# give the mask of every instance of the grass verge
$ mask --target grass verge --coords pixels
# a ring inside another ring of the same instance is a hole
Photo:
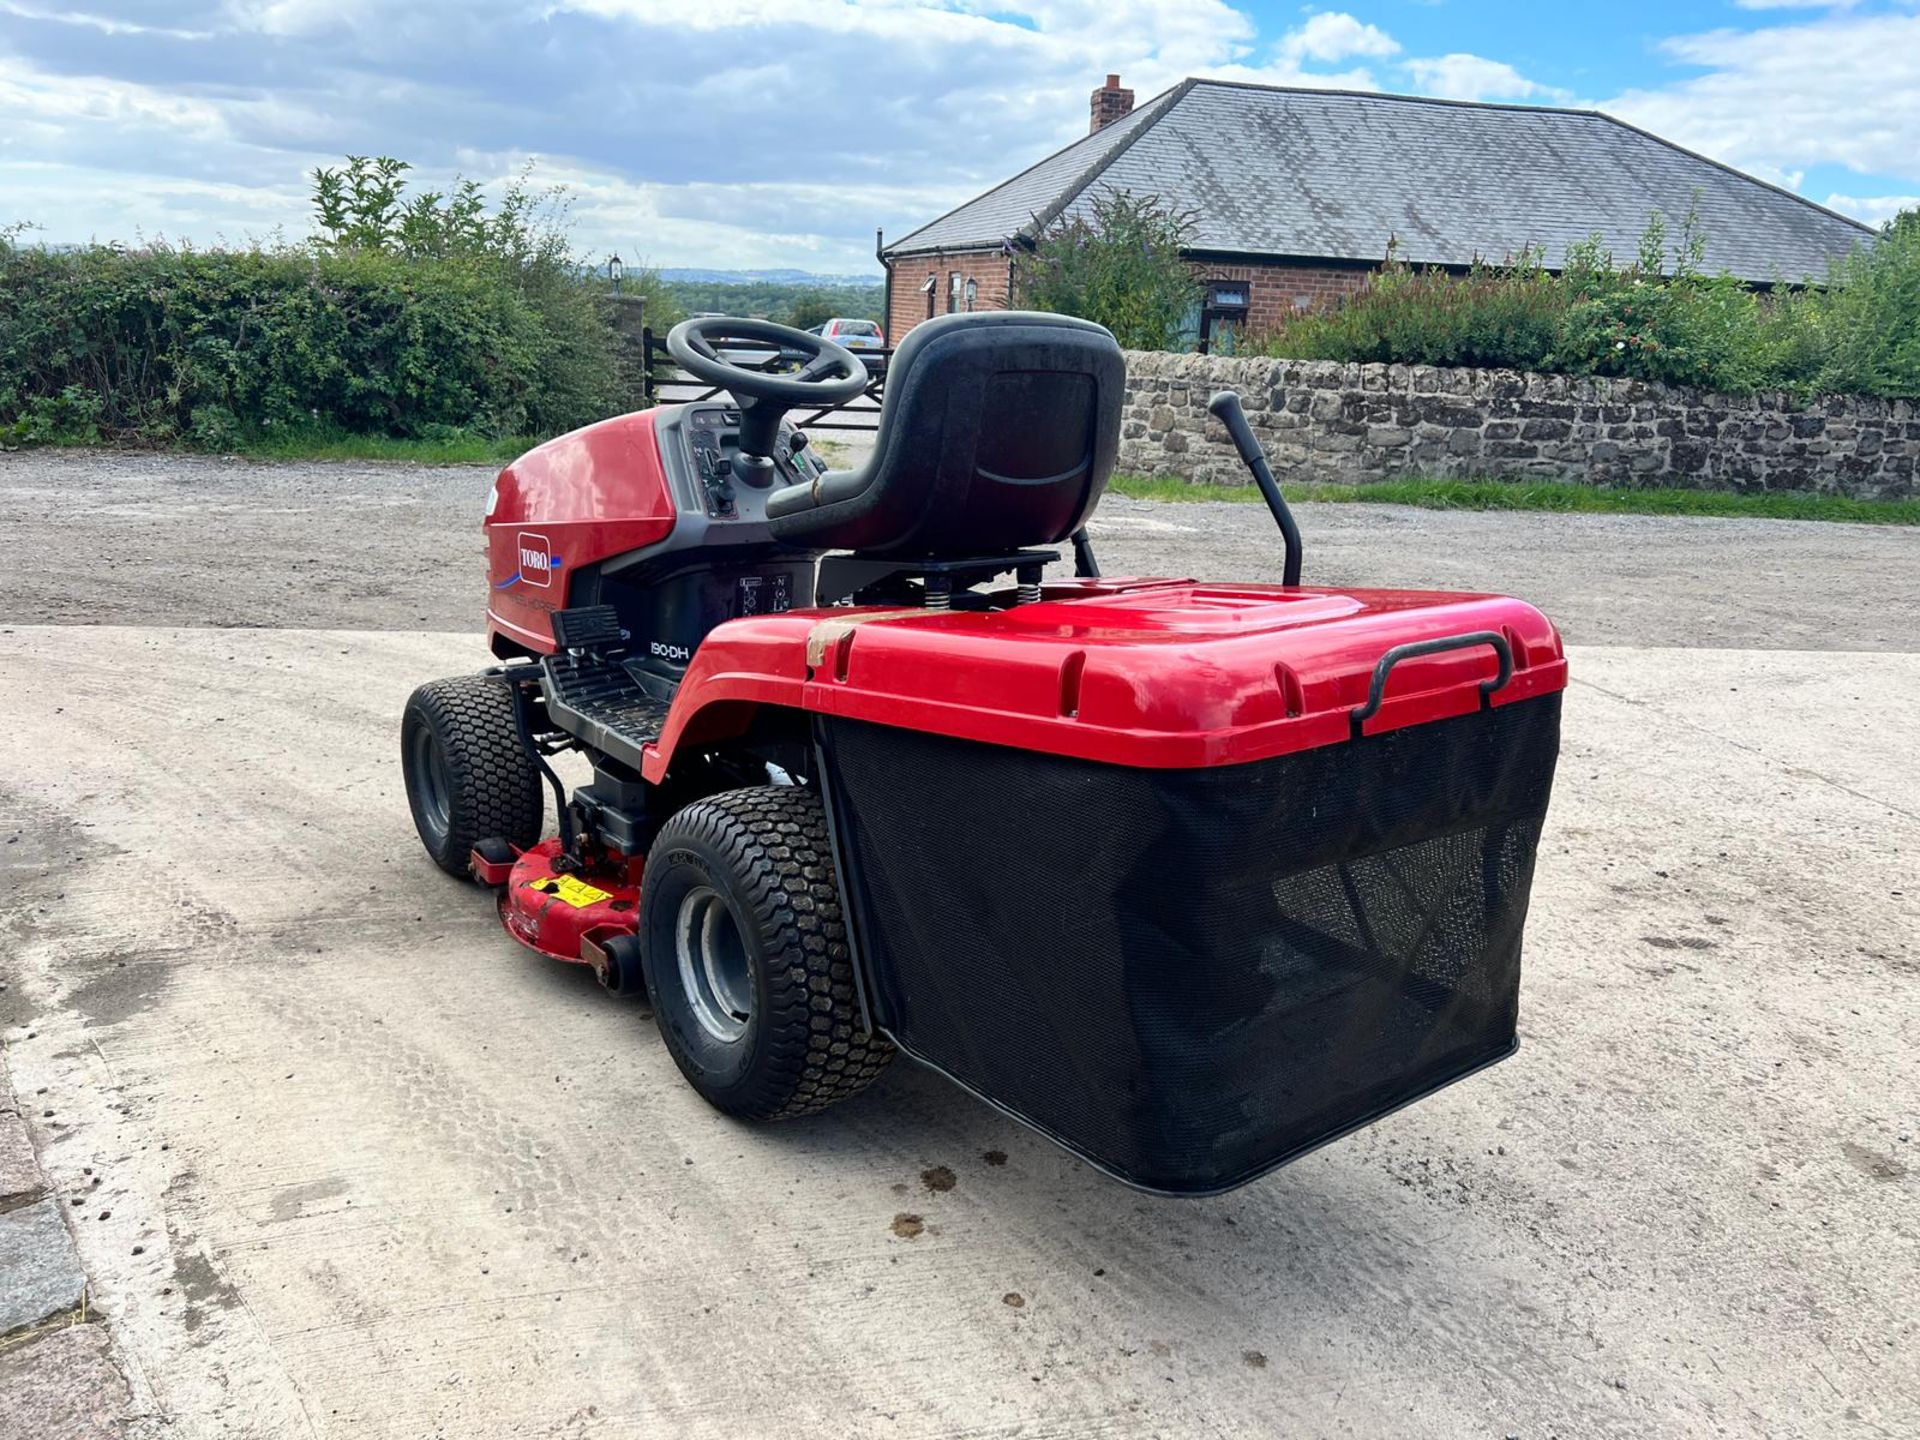
[[[539,437],[490,438],[462,431],[432,439],[403,439],[373,435],[308,431],[256,435],[234,440],[220,447],[165,447],[168,453],[234,456],[267,461],[358,460],[405,462],[431,465],[505,463],[539,443]],[[18,447],[0,444],[0,450],[117,448],[154,451],[153,446],[117,446],[96,436],[61,436]]]
[[[250,438],[220,452],[267,460],[366,460],[410,462],[428,464],[505,463],[539,443],[535,437],[492,438],[465,433],[430,439],[401,439],[376,435],[291,433]]]
[[[1667,488],[1609,489],[1571,483],[1444,479],[1406,479],[1355,485],[1286,485],[1288,501],[1395,504],[1437,509],[1545,511],[1579,513],[1668,515],[1809,520],[1894,525],[1920,525],[1920,499],[1870,500],[1801,492],[1744,493]],[[1204,485],[1178,478],[1115,475],[1108,488],[1130,498],[1177,502],[1221,501],[1262,504],[1256,487]]]

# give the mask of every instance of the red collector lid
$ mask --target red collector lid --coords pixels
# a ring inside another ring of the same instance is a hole
[[[1499,596],[1128,580],[1054,584],[1041,602],[994,612],[812,611],[805,707],[811,710],[1114,763],[1151,767],[1195,767],[1250,761],[1470,712],[1487,689],[1492,705],[1511,703],[1564,688],[1567,672],[1560,637],[1545,616],[1524,602]],[[1379,704],[1367,711],[1376,672],[1383,674]]]
[[[1040,602],[989,612],[847,608],[813,609],[732,620],[715,629],[697,649],[658,743],[648,747],[645,774],[657,782],[678,746],[736,733],[753,706],[771,704],[1139,768],[1187,768],[1253,761],[1466,713],[1483,703],[1506,705],[1565,688],[1566,665],[1558,632],[1534,607],[1507,597],[1400,591],[1352,591],[1133,579],[1051,583]]]

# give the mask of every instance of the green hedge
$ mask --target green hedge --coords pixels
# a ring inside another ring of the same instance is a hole
[[[456,432],[504,435],[555,433],[601,417],[619,407],[617,346],[594,291],[552,268],[521,268],[491,257],[411,258],[375,251],[308,249],[209,251],[99,247],[57,252],[0,240],[0,440],[116,439],[222,447],[296,430],[439,439]]]
[[[1258,341],[1263,353],[1301,359],[1498,367],[1537,371],[1636,377],[1738,393],[1772,389],[1920,397],[1920,212],[1906,212],[1885,227],[1873,243],[1837,266],[1824,287],[1760,293],[1729,276],[1706,276],[1697,269],[1701,245],[1688,228],[1668,265],[1665,232],[1656,222],[1633,263],[1620,267],[1596,243],[1574,248],[1561,272],[1550,273],[1531,262],[1453,274],[1388,263],[1368,287],[1335,309],[1301,314]]]

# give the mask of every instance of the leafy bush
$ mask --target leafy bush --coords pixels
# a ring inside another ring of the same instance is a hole
[[[1532,253],[1500,268],[1477,265],[1464,275],[1416,269],[1390,259],[1368,287],[1335,309],[1297,314],[1262,340],[1263,353],[1292,358],[1476,366],[1635,377],[1739,393],[1771,388],[1920,396],[1920,213],[1899,216],[1878,239],[1837,266],[1826,287],[1759,292],[1729,275],[1707,276],[1700,268],[1704,245],[1691,216],[1671,248],[1663,219],[1656,212],[1632,261],[1622,266],[1596,240],[1572,247],[1559,274],[1548,273]]]
[[[1551,351],[1566,309],[1566,295],[1530,254],[1510,269],[1476,265],[1464,276],[1410,268],[1391,259],[1366,288],[1339,308],[1299,313],[1266,340],[1270,352],[1298,358],[1468,366],[1505,365],[1525,356],[1535,365]]]
[[[1888,395],[1920,396],[1920,209],[1900,213],[1884,227],[1871,252],[1852,256],[1840,267],[1821,319],[1824,323],[1825,352],[1819,378],[1824,388]]]
[[[0,234],[0,437],[19,442],[110,437],[222,447],[296,430],[413,438],[550,433],[601,418],[619,405],[617,351],[598,290],[581,282],[548,197],[517,181],[490,216],[473,185],[463,183],[450,195],[405,196],[400,162],[361,160],[315,177],[321,237],[301,246],[209,252],[160,245],[135,251],[109,245],[50,252]]]
[[[1093,197],[1088,216],[1058,219],[1041,233],[1033,249],[1016,257],[1013,284],[1018,303],[1027,308],[1077,316],[1105,325],[1125,348],[1162,349],[1172,348],[1200,298],[1200,286],[1183,253],[1192,232],[1192,218],[1167,211],[1156,197],[1117,192]]]

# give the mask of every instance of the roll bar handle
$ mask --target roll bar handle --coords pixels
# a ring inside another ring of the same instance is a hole
[[[1285,548],[1283,583],[1290,587],[1299,585],[1303,545],[1298,527],[1262,450],[1252,431],[1237,393],[1231,390],[1222,390],[1213,395],[1207,405],[1208,411],[1223,422],[1243,462],[1251,473],[1282,534]]]

